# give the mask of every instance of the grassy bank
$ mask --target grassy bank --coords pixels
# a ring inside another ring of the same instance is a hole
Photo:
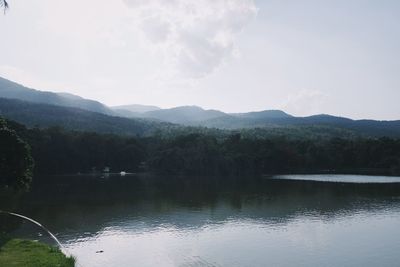
[[[0,266],[15,267],[75,267],[75,261],[72,257],[67,257],[57,248],[51,247],[45,244],[38,242],[28,240],[14,239],[6,239],[3,237],[0,243]]]

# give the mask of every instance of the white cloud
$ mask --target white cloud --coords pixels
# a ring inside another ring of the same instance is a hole
[[[123,0],[115,1],[110,5],[109,1],[101,0],[44,1],[35,0],[42,9],[53,11],[42,14],[36,27],[40,33],[52,39],[51,51],[59,46],[56,40],[62,41],[70,55],[69,59],[73,62],[80,62],[76,70],[90,68],[90,62],[103,58],[105,62],[123,53],[127,55],[140,53],[140,58],[145,57],[151,62],[157,62],[150,75],[164,84],[175,83],[177,79],[194,80],[204,77],[212,73],[228,59],[237,56],[240,52],[235,44],[239,34],[243,29],[257,14],[257,8],[253,0]],[[137,62],[124,62],[124,68],[135,65],[132,69],[132,74],[139,67]],[[141,62],[140,66],[153,64],[148,62]],[[113,73],[115,66],[111,66],[109,73]]]
[[[138,23],[143,34],[149,41],[149,45],[155,46],[163,53],[164,63],[178,74],[186,78],[201,78],[211,73],[222,64],[226,59],[235,55],[238,51],[235,46],[235,40],[246,24],[256,16],[257,9],[253,0],[176,0],[172,1],[158,0],[124,0],[135,14],[134,19]]]
[[[164,20],[159,17],[150,17],[145,19],[144,19],[141,24],[141,28],[144,33],[149,40],[154,43],[161,43],[167,41],[168,38],[171,32],[171,28],[169,22]]]

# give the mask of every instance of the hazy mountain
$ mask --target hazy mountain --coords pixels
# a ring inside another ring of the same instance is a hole
[[[354,120],[346,118],[322,114],[323,115],[317,115],[306,117],[298,117],[288,116],[280,118],[273,117],[269,118],[268,117],[260,118],[261,117],[253,118],[243,118],[236,116],[216,118],[202,122],[198,124],[205,127],[210,127],[234,130],[232,129],[251,128],[270,128],[293,127],[308,127],[306,126],[314,127],[318,126],[338,128],[353,131],[356,133],[371,136],[381,136],[400,137],[400,120],[392,121],[360,120]]]
[[[128,110],[122,109],[113,109],[113,111],[115,115],[127,118],[138,118],[142,117],[142,113],[133,112]]]
[[[111,108],[117,115],[129,118],[138,118],[143,117],[143,113],[145,113],[151,111],[160,110],[160,108],[156,106],[134,104],[130,105],[124,105],[111,107]]]
[[[400,120],[394,121],[357,120],[323,114],[305,117],[296,117],[279,110],[268,110],[253,112],[228,114],[217,110],[206,110],[197,106],[184,106],[167,109],[161,109],[155,106],[137,105],[127,105],[110,108],[99,102],[82,98],[73,94],[46,92],[28,88],[0,77],[0,98],[7,98],[0,101],[0,114],[30,126],[37,125],[45,127],[50,126],[60,126],[72,129],[127,134],[134,134],[146,132],[150,129],[163,127],[167,125],[159,122],[166,122],[180,124],[187,126],[196,126],[209,127],[230,130],[258,128],[266,128],[270,129],[286,127],[333,127],[347,130],[362,134],[376,136],[393,136],[400,137]],[[12,101],[7,99],[15,99],[24,101]],[[126,118],[136,118],[131,120]]]
[[[147,135],[159,129],[171,126],[166,123],[158,123],[140,119],[131,119],[106,115],[81,109],[68,107],[29,102],[13,99],[0,98],[0,116],[16,121],[30,127],[37,126],[43,128],[57,126],[72,130],[85,131],[90,131],[102,133],[108,133],[124,135]]]
[[[262,111],[243,113],[234,113],[226,114],[226,116],[222,116],[215,118],[213,118],[199,122],[198,124],[205,127],[210,127],[226,129],[252,128],[259,127],[274,126],[276,123],[281,124],[282,122],[286,122],[289,124],[295,117],[284,112],[279,110],[266,110]]]
[[[233,113],[229,114],[216,110],[206,110],[197,106],[183,106],[167,109],[162,109],[152,106],[129,105],[127,106],[112,107],[120,116],[133,117],[150,118],[152,119],[174,123],[193,126],[210,126],[220,128],[235,128],[250,127],[256,124],[263,124],[265,120],[290,118],[294,117],[280,110],[267,110],[255,112],[241,113]],[[155,110],[145,111],[147,109],[153,109]]]
[[[289,118],[294,117],[280,110],[266,110],[262,111],[255,112],[239,113],[233,113],[229,115],[231,115],[242,118],[255,119],[261,120],[263,119],[282,118]]]
[[[351,130],[369,135],[376,136],[383,136],[400,137],[400,120],[390,121],[364,120],[354,120],[346,118],[322,114],[323,115],[316,115],[303,118],[306,123],[301,124],[321,125],[325,125],[343,128]]]
[[[169,122],[174,123],[189,125],[196,125],[198,122],[212,119],[220,117],[228,116],[227,114],[220,111],[214,110],[205,110],[200,107],[196,106],[182,106],[178,107],[169,109],[163,109],[151,111],[143,113],[143,117],[156,119]]]
[[[122,110],[129,111],[135,113],[143,113],[151,111],[160,110],[160,108],[156,106],[146,105],[134,104],[130,104],[132,105],[123,105],[110,107],[114,110]]]
[[[37,90],[29,88],[19,84],[0,77],[0,97],[4,98],[15,99],[37,103],[41,103],[55,105],[60,106],[73,107],[95,112],[106,114],[114,114],[114,112],[106,106],[99,102],[82,98],[82,97],[67,93],[57,93]]]

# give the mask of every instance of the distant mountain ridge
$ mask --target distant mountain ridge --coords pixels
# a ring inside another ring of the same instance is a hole
[[[264,110],[262,111],[258,111],[243,113],[232,113],[231,115],[238,117],[245,118],[256,119],[275,118],[289,118],[293,117],[292,115],[288,114],[283,111],[279,110]]]
[[[230,130],[261,128],[269,129],[287,127],[322,126],[339,128],[370,136],[381,136],[400,137],[400,120],[392,121],[356,120],[323,114],[304,117],[296,117],[279,110],[267,110],[243,113],[228,113],[211,109],[207,110],[197,106],[186,106],[164,109],[154,106],[133,104],[113,107],[109,107],[97,101],[90,100],[68,93],[57,93],[35,90],[0,77],[0,98],[4,98],[0,103],[0,114],[10,119],[15,119],[20,122],[31,125],[33,121],[38,121],[42,125],[57,125],[57,117],[50,114],[39,114],[42,112],[57,111],[60,117],[58,123],[61,126],[67,125],[90,130],[90,125],[95,125],[93,129],[106,133],[107,123],[112,130],[107,132],[118,133],[118,129],[125,134],[134,133],[133,128],[120,125],[139,122],[154,126],[169,125],[168,123],[179,124],[185,126],[203,127]],[[89,124],[86,126],[81,124],[77,125],[71,123],[72,119]],[[28,105],[30,109],[23,108],[18,111],[17,105]],[[7,102],[6,99],[15,101]],[[36,106],[40,104],[44,106]],[[85,111],[93,113],[85,113]]]
[[[143,113],[151,111],[160,110],[161,108],[156,106],[148,105],[134,104],[130,104],[132,105],[123,105],[110,107],[114,110],[125,110],[130,111],[136,113]]]
[[[218,110],[210,109],[206,110],[198,106],[181,106],[172,108],[164,109],[159,108],[154,110],[139,112],[136,108],[136,111],[125,109],[121,105],[117,110],[114,106],[114,110],[129,117],[147,118],[185,125],[196,126],[207,126],[207,121],[220,120],[224,120],[228,121],[234,118],[255,120],[272,119],[293,118],[293,116],[279,110],[268,110],[244,113],[226,113]]]
[[[115,113],[112,110],[103,104],[97,101],[85,99],[79,96],[67,93],[57,93],[32,89],[11,81],[0,77],[0,97],[4,98],[15,99],[36,103],[49,104],[53,105],[69,107],[73,107],[95,112],[111,115]]]
[[[134,118],[143,117],[142,115],[143,113],[158,110],[160,110],[160,108],[156,106],[145,105],[135,104],[130,104],[132,105],[128,105],[114,106],[110,108],[118,115],[123,117]]]
[[[13,99],[0,98],[0,116],[10,119],[30,127],[38,127],[42,128],[53,127],[62,127],[69,130],[83,131],[122,135],[137,135],[139,136],[150,135],[156,131],[171,126],[167,123],[158,123],[140,119],[130,119],[121,117],[117,117],[76,108],[30,102]]]
[[[234,130],[246,128],[276,128],[297,126],[301,127],[306,126],[324,126],[340,128],[353,131],[356,133],[371,136],[379,136],[400,137],[400,120],[392,121],[360,120],[354,120],[347,118],[323,114],[304,117],[296,117],[279,110],[267,110],[255,112],[241,113],[226,113],[216,110],[205,110],[197,106],[184,106],[168,109],[162,109],[141,113],[136,113],[135,117],[151,119],[190,126],[196,126],[229,130]]]
[[[190,125],[196,124],[198,122],[205,121],[210,119],[217,118],[222,116],[226,116],[226,114],[220,111],[214,110],[205,110],[200,107],[196,106],[181,106],[177,107],[168,109],[163,109],[146,112],[143,115],[144,118],[151,118],[169,122],[174,123]]]

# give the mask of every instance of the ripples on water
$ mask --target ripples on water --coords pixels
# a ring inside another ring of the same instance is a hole
[[[83,267],[110,266],[126,267],[139,266],[333,266],[396,266],[400,261],[398,253],[400,249],[400,183],[377,184],[374,177],[361,177],[370,183],[349,183],[360,176],[306,176],[244,179],[190,178],[152,177],[117,177],[99,182],[94,178],[74,177],[54,178],[52,185],[36,185],[31,193],[16,203],[8,203],[12,208],[38,220],[52,230]],[[25,235],[32,230],[30,225],[23,224],[12,230],[14,235]],[[321,178],[326,180],[334,183],[320,182]],[[382,178],[393,181],[391,177]]]

